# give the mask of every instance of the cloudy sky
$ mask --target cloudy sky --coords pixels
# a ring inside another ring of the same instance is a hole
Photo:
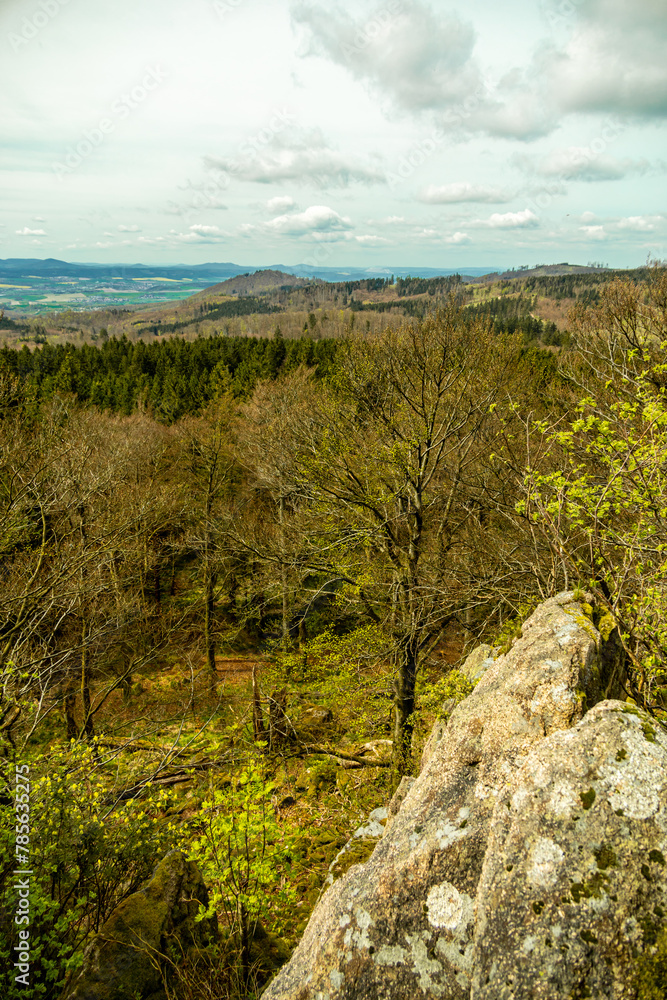
[[[0,195],[0,257],[55,257],[75,261],[166,263],[220,261],[253,264],[377,265],[450,267],[599,261],[624,267],[667,256],[667,156],[664,127],[667,114],[667,4],[662,0],[391,0],[378,3],[295,0],[4,0],[0,7],[0,133],[3,150]]]

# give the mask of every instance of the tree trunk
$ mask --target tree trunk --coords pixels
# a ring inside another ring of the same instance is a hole
[[[84,623],[82,635],[83,645],[81,660],[81,688],[83,719],[83,724],[81,734],[89,740],[94,739],[94,727],[93,716],[91,710],[89,649],[86,640],[86,628]]]
[[[289,721],[286,714],[287,692],[285,688],[273,691],[269,698],[269,743],[272,750],[279,748],[287,742],[289,737]]]
[[[158,612],[160,611],[161,603],[161,571],[160,562],[158,556],[154,569],[154,599]]]
[[[279,517],[281,553],[280,551],[281,562],[280,567],[282,598],[282,636],[283,648],[287,650],[289,643],[289,624],[288,601],[287,576],[287,568],[285,554],[286,548],[285,543],[284,520],[284,497],[281,496],[279,500]]]
[[[79,732],[75,716],[76,693],[70,689],[65,695],[63,704],[67,730],[67,740],[69,741],[78,739]]]
[[[393,751],[394,767],[399,778],[412,771],[412,755],[411,746],[414,727],[415,693],[418,660],[416,648],[411,644],[399,651],[396,677],[394,685],[394,718]]]
[[[214,586],[215,582],[214,575],[208,566],[206,571],[205,592],[204,638],[205,641],[206,659],[209,673],[209,689],[213,692],[217,682],[217,675],[215,659],[215,640],[213,634],[214,602]]]
[[[257,674],[257,667],[255,663],[252,668],[253,709],[253,732],[255,742],[263,742],[267,740],[267,735],[264,725],[264,719],[261,704],[261,694]]]
[[[247,989],[250,979],[251,964],[250,955],[250,930],[247,912],[244,904],[239,899],[238,908],[240,943],[240,958],[243,989]]]

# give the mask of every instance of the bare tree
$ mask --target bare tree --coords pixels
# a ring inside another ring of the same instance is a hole
[[[332,575],[347,583],[337,598],[377,623],[388,635],[388,649],[395,661],[394,702],[394,757],[399,772],[409,769],[417,674],[422,661],[462,605],[457,564],[475,508],[470,496],[478,484],[479,461],[502,439],[503,425],[495,411],[517,381],[518,343],[496,337],[484,325],[471,325],[453,300],[446,310],[420,323],[373,338],[354,337],[345,346],[339,371],[329,385],[318,387],[302,374],[277,387],[267,408],[267,389],[261,390],[264,418],[255,422],[259,450],[281,468],[282,488],[293,496],[300,511],[300,526],[311,543],[305,564],[313,571]],[[275,420],[285,397],[296,396],[292,413]],[[478,500],[477,512],[492,501],[482,495]]]
[[[227,574],[227,551],[223,542],[229,532],[230,522],[233,517],[233,496],[239,473],[232,446],[231,429],[235,408],[232,398],[226,394],[216,398],[202,417],[186,419],[180,429],[181,443],[185,458],[184,483],[187,492],[189,531],[184,543],[196,556],[202,581],[203,629],[204,648],[209,676],[209,685],[213,690],[217,679],[215,658],[216,646],[216,599]]]

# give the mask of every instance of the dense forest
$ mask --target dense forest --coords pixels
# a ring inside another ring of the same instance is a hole
[[[314,370],[314,378],[323,379],[330,373],[342,342],[340,338],[283,337],[278,326],[272,338],[226,337],[202,337],[190,342],[176,336],[152,341],[104,338],[102,345],[45,344],[32,351],[26,345],[19,351],[5,346],[0,352],[0,366],[15,375],[25,397],[41,403],[57,394],[72,394],[82,403],[130,416],[139,406],[161,420],[172,420],[198,412],[219,395],[222,385],[237,398],[247,398],[259,381],[284,376],[303,365]],[[554,370],[553,358],[539,346],[564,343],[554,324],[546,324],[530,315],[531,299],[495,299],[469,309],[460,318],[460,322],[473,326],[477,319],[490,317],[495,333],[521,333],[522,344],[529,348],[533,366]],[[429,314],[425,306],[420,306],[418,314]]]
[[[303,365],[312,368],[319,378],[330,365],[337,349],[336,341],[327,339],[315,341],[308,337],[286,340],[278,333],[272,338],[202,338],[192,342],[175,337],[150,343],[109,338],[101,346],[64,344],[43,346],[32,352],[25,346],[20,352],[5,347],[0,353],[0,365],[15,376],[25,397],[41,401],[53,398],[54,394],[73,394],[79,402],[129,416],[138,408],[147,409],[159,419],[171,420],[200,411],[225,388],[237,397],[246,396],[260,379],[274,379]]]
[[[209,883],[224,935],[216,949],[180,965],[167,985],[171,997],[253,998],[295,945],[333,861],[355,826],[414,769],[432,720],[471,690],[456,665],[481,640],[508,649],[527,611],[560,589],[590,589],[617,630],[629,671],[628,696],[662,722],[667,701],[667,599],[665,589],[667,419],[664,348],[667,338],[667,272],[658,266],[633,279],[595,281],[595,296],[577,298],[566,333],[533,316],[535,284],[516,297],[471,303],[457,292],[458,278],[400,286],[433,301],[421,313],[373,331],[349,324],[337,337],[163,337],[153,340],[108,337],[98,344],[44,344],[0,351],[0,739],[3,813],[0,882],[0,954],[7,970],[14,945],[12,872],[15,865],[11,784],[15,764],[30,766],[36,996],[55,1000],[80,965],[84,947],[118,903],[133,892],[169,848],[180,847],[197,860]],[[13,1000],[21,993],[9,971],[1,973],[2,995]]]

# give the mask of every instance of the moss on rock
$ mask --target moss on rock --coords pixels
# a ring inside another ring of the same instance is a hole
[[[194,920],[202,907],[208,908],[208,893],[199,869],[179,851],[171,851],[159,864],[149,881],[116,908],[86,950],[81,972],[64,996],[69,1000],[158,1000],[165,996],[163,985],[163,967],[169,945],[175,945],[181,954],[209,945],[217,936],[217,921],[215,917],[198,921]]]

